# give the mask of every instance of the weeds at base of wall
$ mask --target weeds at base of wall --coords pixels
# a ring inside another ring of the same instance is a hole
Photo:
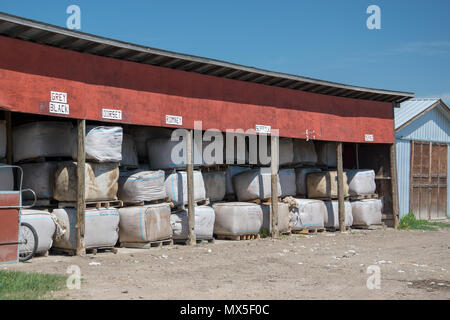
[[[414,214],[411,212],[401,218],[398,229],[401,230],[420,230],[437,231],[439,227],[440,228],[449,228],[450,224],[449,223],[441,222],[432,222],[425,220],[419,220],[415,218]]]

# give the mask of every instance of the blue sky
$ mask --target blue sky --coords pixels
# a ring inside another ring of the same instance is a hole
[[[163,49],[218,59],[271,70],[366,87],[415,92],[417,97],[442,97],[450,106],[450,0],[392,0],[388,1],[342,0],[290,1],[240,0],[217,1],[213,0],[170,1],[134,0],[122,1],[90,0],[68,1],[64,0],[16,1],[0,0],[0,11],[65,27],[67,18],[66,8],[73,3],[81,7],[81,31],[112,38]],[[374,4],[381,8],[381,30],[370,30],[366,27],[367,7]]]

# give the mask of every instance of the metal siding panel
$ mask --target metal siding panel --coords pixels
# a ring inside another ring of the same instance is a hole
[[[400,217],[401,217],[409,213],[409,200],[410,178],[410,162],[411,142],[396,139],[396,144],[397,162],[398,180],[399,203],[400,211]]]
[[[450,217],[450,189],[448,185],[448,182],[450,178],[450,165],[449,167],[448,162],[450,159],[450,146],[448,146],[447,151],[448,149],[447,167],[448,172],[447,175],[447,216]]]
[[[429,99],[412,99],[408,101],[401,103],[400,108],[395,108],[395,128],[398,128],[431,106],[436,103],[440,99],[434,98]]]
[[[428,112],[421,117],[410,124],[396,133],[396,138],[399,138],[403,140],[413,140],[437,142],[446,143],[450,143],[450,123],[448,119],[443,112],[445,112],[439,107]]]

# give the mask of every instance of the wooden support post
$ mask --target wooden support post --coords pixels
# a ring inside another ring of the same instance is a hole
[[[337,160],[337,167],[338,197],[339,219],[339,227],[341,232],[342,232],[346,231],[345,222],[345,212],[344,193],[343,162],[343,158],[342,151],[343,147],[342,142],[337,142],[336,150]]]
[[[13,163],[13,147],[12,126],[12,115],[10,111],[5,111],[6,131],[7,141],[6,156],[7,164],[12,165]]]
[[[193,155],[193,130],[187,130],[186,143],[187,143],[186,150],[187,160],[186,158],[187,164],[187,173],[188,195],[188,241],[189,245],[196,245],[195,224],[195,210],[194,187],[193,166],[194,162]]]
[[[278,135],[271,135],[271,187],[272,207],[271,214],[272,212],[271,219],[271,232],[272,238],[279,238],[278,219],[278,175],[279,153],[279,139]]]
[[[85,142],[86,120],[78,120],[77,133],[77,209],[76,232],[76,245],[77,243],[76,254],[79,255],[83,255],[86,253],[84,241],[85,227],[85,211],[86,207],[85,194]]]
[[[399,224],[399,209],[398,186],[397,168],[396,161],[396,147],[395,143],[391,145],[390,146],[390,169],[391,181],[392,195],[392,199],[393,211],[392,209],[394,220],[394,226],[395,230],[398,226]]]
[[[360,169],[359,162],[359,143],[356,143],[356,148],[355,146],[356,152],[356,168],[359,169]]]

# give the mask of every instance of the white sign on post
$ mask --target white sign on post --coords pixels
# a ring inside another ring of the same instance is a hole
[[[122,111],[120,110],[106,109],[102,109],[102,118],[106,119],[117,120],[122,120]]]
[[[175,125],[182,125],[182,116],[166,115],[166,124]]]
[[[374,141],[374,137],[373,134],[365,134],[365,141],[369,142],[373,142]]]
[[[271,126],[262,125],[258,125],[257,123],[255,130],[258,133],[266,134],[270,134],[271,132]]]
[[[70,111],[69,106],[69,104],[67,104],[67,94],[68,93],[51,91],[50,94],[50,98],[51,102],[49,104],[49,112],[51,113],[69,115]]]

